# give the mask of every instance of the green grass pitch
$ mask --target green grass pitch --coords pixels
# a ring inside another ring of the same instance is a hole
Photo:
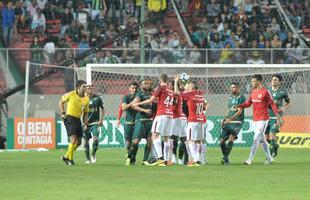
[[[84,151],[78,151],[75,155],[76,166],[68,167],[59,159],[64,151],[58,150],[43,152],[0,152],[0,199],[6,200],[15,199],[30,200],[65,199],[76,200],[80,199],[91,200],[99,199],[108,200],[147,200],[151,199],[162,200],[167,199],[171,200],[198,199],[244,199],[251,200],[256,199],[295,200],[310,199],[310,149],[281,149],[275,163],[269,166],[263,165],[264,155],[261,148],[257,154],[252,166],[245,166],[241,163],[248,157],[250,148],[234,148],[231,154],[231,166],[221,166],[219,163],[221,156],[220,150],[216,148],[209,148],[207,153],[209,164],[205,166],[192,168],[184,166],[154,167],[143,166],[138,163],[134,166],[124,166],[124,149],[100,149],[97,156],[97,164],[84,164]],[[138,162],[142,157],[142,150],[139,148]]]

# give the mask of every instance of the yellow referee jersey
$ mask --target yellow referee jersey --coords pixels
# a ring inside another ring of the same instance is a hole
[[[62,102],[66,102],[67,104],[66,114],[77,118],[81,118],[83,112],[88,112],[89,108],[89,98],[88,96],[80,97],[75,90],[67,93],[62,96]]]

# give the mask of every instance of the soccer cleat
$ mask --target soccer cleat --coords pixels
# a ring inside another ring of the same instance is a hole
[[[158,166],[163,167],[168,166],[168,162],[166,161],[157,165]]]
[[[131,159],[127,157],[125,162],[125,166],[130,166],[131,162]]]
[[[69,159],[67,157],[63,156],[61,156],[62,161],[64,161],[66,165],[69,165]]]
[[[92,162],[90,160],[86,160],[85,162],[86,164],[90,164]]]
[[[160,158],[161,159],[158,159],[153,163],[149,166],[156,166],[161,164],[164,163],[164,160]]]
[[[266,159],[264,162],[265,165],[269,165],[273,163],[271,162],[275,161],[271,158],[272,159]]]
[[[184,165],[184,163],[182,159],[178,159],[178,165]]]
[[[191,163],[193,164],[187,165],[190,167],[200,167],[201,165],[199,161],[195,162]]]
[[[276,157],[278,153],[279,145],[277,144],[276,143],[274,151],[272,155],[274,157]]]
[[[224,165],[225,161],[224,156],[221,160],[221,165]]]
[[[247,165],[251,165],[252,164],[251,161],[247,160],[243,162],[245,163],[243,164]]]
[[[68,166],[74,166],[75,164],[73,160],[68,160]]]
[[[91,157],[91,161],[92,163],[96,163],[96,155],[92,155]]]

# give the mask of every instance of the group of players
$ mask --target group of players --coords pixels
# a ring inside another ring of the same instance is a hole
[[[203,93],[196,82],[192,80],[184,81],[177,77],[171,81],[166,74],[162,74],[159,78],[160,85],[153,91],[153,81],[146,79],[141,81],[139,86],[135,81],[129,84],[129,93],[123,97],[118,116],[118,126],[124,110],[126,113],[124,127],[124,131],[127,149],[125,165],[135,165],[139,143],[143,137],[146,141],[142,164],[153,166],[165,166],[173,164],[186,164],[190,166],[200,166],[207,163],[206,154],[205,132],[206,114],[208,104]],[[283,124],[282,113],[291,105],[290,100],[286,92],[281,86],[282,79],[281,75],[276,74],[272,76],[271,86],[268,90],[262,85],[262,75],[253,75],[251,79],[252,91],[247,100],[240,92],[240,85],[236,81],[230,84],[231,95],[228,100],[228,114],[222,121],[222,127],[219,140],[223,157],[220,162],[225,165],[230,164],[229,155],[233,147],[234,142],[242,128],[244,117],[244,108],[253,106],[253,116],[254,134],[253,143],[249,157],[243,164],[251,165],[260,143],[261,143],[266,156],[265,164],[271,164],[278,151],[275,135]],[[67,152],[61,159],[68,165],[74,165],[73,158],[73,153],[81,143],[81,139],[84,132],[86,160],[87,163],[96,162],[95,154],[98,147],[98,127],[102,125],[104,114],[104,108],[101,98],[93,93],[92,88],[82,81],[78,81],[76,90],[64,95],[59,104],[70,141]],[[92,156],[89,155],[89,140],[92,136],[94,140]],[[177,160],[176,151],[179,143],[179,154]],[[64,106],[67,102],[67,114],[64,110]],[[83,126],[80,119],[83,115]],[[287,102],[284,106],[283,101]]]

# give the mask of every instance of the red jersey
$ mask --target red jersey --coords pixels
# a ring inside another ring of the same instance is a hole
[[[252,90],[251,94],[249,98],[245,103],[239,105],[237,106],[243,108],[250,107],[253,103],[253,121],[269,120],[268,107],[270,105],[273,111],[277,116],[278,112],[278,111],[273,99],[272,95],[270,93],[266,88],[261,88],[263,89],[256,90]]]
[[[153,96],[157,97],[158,98],[157,105],[157,109],[156,116],[163,115],[167,115],[172,116],[173,114],[173,107],[175,95],[174,91],[170,90],[168,86],[158,86],[155,90],[153,94]]]
[[[181,117],[187,119],[185,114],[184,113],[182,108],[183,100],[181,96],[179,95],[175,95],[176,99],[176,104],[174,108],[173,114],[173,118],[179,118]]]
[[[189,110],[188,122],[205,122],[206,120],[206,118],[203,112],[204,110],[205,102],[204,97],[202,91],[196,90],[192,90],[192,91],[180,93],[182,98],[187,99],[188,110]]]

